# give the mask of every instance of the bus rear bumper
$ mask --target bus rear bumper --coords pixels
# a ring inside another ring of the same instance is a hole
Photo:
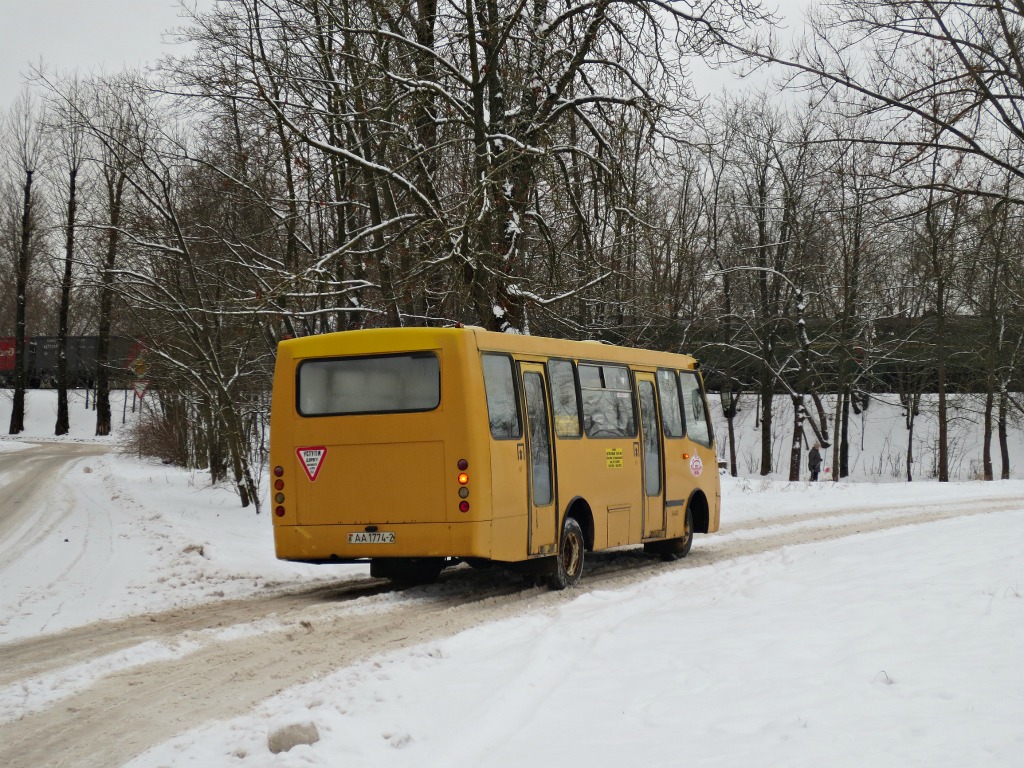
[[[292,561],[325,563],[395,557],[407,558],[446,557],[471,557],[488,559],[492,558],[492,522],[485,521],[460,523],[430,523],[378,524],[375,531],[367,531],[366,525],[277,525],[274,529],[276,554],[279,559]]]

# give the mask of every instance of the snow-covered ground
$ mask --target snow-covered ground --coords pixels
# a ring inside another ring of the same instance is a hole
[[[1024,745],[1024,510],[801,547],[655,577],[636,587],[582,595],[544,613],[483,626],[450,639],[338,672],[271,698],[251,714],[191,732],[139,758],[131,765],[384,766],[660,765],[735,766],[1020,766]],[[316,723],[321,741],[278,757],[267,752],[267,734],[277,723]]]
[[[279,586],[339,578],[339,572],[365,573],[366,567],[340,566],[327,569],[275,560],[269,518],[239,507],[237,496],[227,487],[210,488],[207,477],[133,457],[130,453],[132,416],[130,403],[123,425],[120,393],[115,399],[114,434],[108,438],[95,438],[95,413],[84,409],[84,395],[76,392],[71,407],[71,431],[67,439],[80,444],[106,444],[112,449],[108,453],[79,460],[60,484],[46,490],[46,513],[54,519],[52,535],[36,543],[31,550],[11,553],[17,539],[0,542],[0,555],[15,558],[2,570],[3,588],[0,603],[0,642],[64,629],[92,621],[166,609],[213,599],[241,597]],[[25,431],[15,440],[0,437],[0,451],[32,448],[28,440],[56,441],[52,436],[56,402],[54,392],[30,391]],[[0,395],[0,426],[9,424],[10,399]],[[53,568],[39,569],[38,562],[52,564]],[[7,479],[0,470],[0,483]]]
[[[509,766],[521,764],[785,766],[1020,766],[1024,746],[1024,481],[899,484],[885,468],[906,438],[897,406],[874,403],[854,436],[854,482],[808,484],[750,477],[723,480],[723,532],[697,539],[686,568],[658,569],[626,586],[560,595],[543,606],[292,686],[235,719],[203,722],[137,757],[132,766]],[[0,658],[15,640],[48,636],[87,622],[299,588],[319,580],[365,579],[367,566],[299,566],[274,560],[269,519],[239,508],[230,491],[208,488],[204,477],[114,452],[76,459],[65,474],[44,481],[39,514],[49,525],[28,551],[13,553],[0,541]],[[51,706],[119,669],[187,656],[231,633],[279,632],[272,617],[255,616],[250,624],[225,628],[216,637],[190,635],[174,645],[140,642],[115,654],[0,687],[0,724]],[[53,431],[53,394],[32,392],[26,435],[0,441],[2,454],[30,455],[33,441]],[[297,722],[314,724],[320,740],[276,755],[268,750],[268,731]],[[78,399],[72,411],[72,440],[92,444],[92,416]],[[957,465],[970,473],[976,450],[976,430],[962,428]],[[741,457],[758,443],[750,425],[742,425]],[[1015,428],[1010,458],[1024,463],[1024,440]],[[916,429],[927,447],[934,432],[925,413]],[[0,428],[9,420],[9,399],[0,394]],[[921,524],[929,510],[944,511],[948,518]],[[387,610],[387,605],[362,597],[367,610]],[[431,600],[429,590],[394,600]],[[870,530],[903,519],[918,524]],[[776,538],[777,546],[752,546]]]

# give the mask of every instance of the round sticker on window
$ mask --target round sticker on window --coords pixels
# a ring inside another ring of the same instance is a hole
[[[694,455],[690,461],[690,469],[693,475],[697,478],[702,473],[703,467],[703,463],[701,459],[698,455]]]

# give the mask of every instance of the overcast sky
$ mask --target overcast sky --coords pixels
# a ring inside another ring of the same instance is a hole
[[[49,70],[67,71],[76,69],[83,73],[98,71],[114,72],[155,62],[162,54],[178,50],[165,34],[181,24],[178,0],[0,0],[0,111],[6,111],[22,87],[22,75],[41,60]],[[724,73],[708,73],[695,66],[694,74],[705,87],[699,90],[714,92],[724,85],[731,87],[732,79]],[[799,13],[811,0],[767,0],[768,5],[782,8],[785,16],[799,19]],[[211,7],[213,0],[186,0],[189,6]]]
[[[173,50],[173,46],[162,44],[162,33],[179,25],[177,0],[0,0],[0,109],[6,110],[22,87],[22,74],[41,59],[49,69],[115,72],[153,62],[163,53]]]

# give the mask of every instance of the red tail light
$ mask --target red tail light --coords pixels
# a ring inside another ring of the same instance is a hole
[[[459,504],[459,510],[464,513],[469,511],[470,506],[468,501],[464,500],[469,496],[469,490],[467,486],[469,482],[469,476],[467,471],[468,467],[468,460],[464,459],[458,459],[457,466],[460,471],[457,477],[459,488],[458,495],[462,500]]]

